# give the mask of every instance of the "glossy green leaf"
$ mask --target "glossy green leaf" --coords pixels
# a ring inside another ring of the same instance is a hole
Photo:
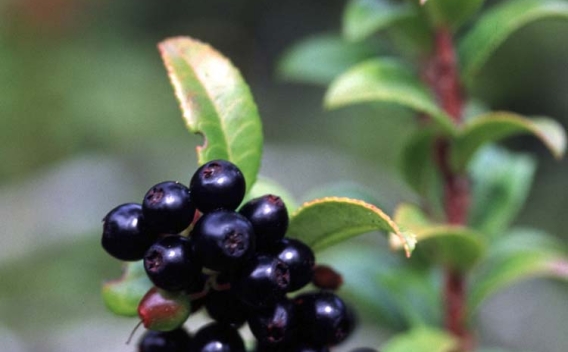
[[[430,0],[424,5],[425,9],[429,14],[433,22],[438,26],[443,26],[452,28],[455,30],[473,16],[482,6],[485,0],[469,0],[465,1],[445,0]]]
[[[381,58],[368,60],[353,67],[333,81],[326,94],[324,102],[326,108],[334,109],[364,102],[376,102],[393,103],[408,107],[418,112],[430,115],[436,123],[446,131],[453,134],[455,129],[450,117],[439,108],[429,91],[412,71],[412,70],[395,59]]]
[[[459,344],[459,341],[449,333],[438,329],[427,327],[419,327],[411,330],[405,333],[397,335],[390,340],[381,350],[383,352],[414,352],[418,351],[439,352],[451,352],[458,348]]]
[[[201,134],[204,138],[204,144],[197,147],[198,162],[202,164],[212,159],[226,159],[236,164],[244,174],[248,190],[254,184],[260,165],[262,149],[262,127],[258,111],[249,88],[238,71],[230,61],[210,46],[197,40],[187,37],[175,37],[159,43],[159,49],[182,110],[184,119],[190,132]]]
[[[568,255],[565,244],[539,231],[525,229],[511,231],[496,242],[489,251],[488,255],[476,270],[472,273],[470,294],[468,298],[468,308],[470,312],[475,312],[480,304],[486,299],[501,290],[518,282],[538,277],[547,277],[568,281]]]
[[[487,235],[493,237],[503,233],[515,218],[522,207],[528,195],[536,168],[536,162],[531,156],[509,152],[505,149],[494,146],[486,146],[476,156],[470,164],[469,171],[472,181],[472,198],[468,223],[474,228]]]
[[[275,181],[266,177],[259,176],[256,183],[253,186],[250,191],[246,196],[242,203],[244,204],[250,200],[267,194],[271,194],[279,196],[283,200],[285,204],[289,214],[291,214],[298,206],[297,202],[290,192],[281,185]]]
[[[410,233],[402,233],[396,224],[380,209],[372,205],[359,200],[336,197],[329,197],[311,201],[303,204],[291,217],[287,236],[299,239],[311,246],[315,250],[321,250],[332,245],[342,242],[359,235],[373,231],[384,231],[395,234],[399,237],[408,257],[414,248],[415,243],[414,236]]]
[[[387,0],[352,0],[348,2],[343,14],[343,35],[347,40],[354,41],[360,41],[383,29],[387,28],[398,21],[415,16],[414,12],[408,4],[401,3],[397,3]]]
[[[461,41],[458,49],[462,70],[462,75],[466,81],[469,81],[482,67],[496,49],[512,34],[520,28],[532,22],[546,18],[568,18],[568,2],[559,0],[515,0],[513,1],[506,1],[494,7],[484,14],[476,24],[466,35]]]
[[[304,200],[330,197],[341,197],[361,200],[380,208],[384,207],[384,202],[381,202],[375,191],[355,182],[344,181],[346,182],[339,182],[324,184],[316,188],[312,189],[305,195]]]
[[[142,261],[125,264],[123,276],[119,279],[106,282],[102,288],[102,294],[103,300],[108,309],[114,313],[122,316],[133,317],[137,316],[137,310],[139,302],[153,285],[146,275]]]
[[[286,51],[278,63],[277,74],[280,79],[295,82],[309,83],[319,85],[327,85],[336,77],[350,67],[366,59],[376,56],[377,52],[370,44],[361,42],[359,43],[353,43],[347,42],[337,35],[321,34],[304,39],[295,44]]]
[[[473,266],[486,251],[486,244],[482,236],[473,230],[466,227],[443,224],[437,224],[430,221],[422,211],[416,206],[409,204],[401,204],[395,212],[394,219],[401,229],[410,231],[416,235],[417,242],[416,251],[427,258],[431,262],[442,264],[460,270],[464,270]],[[391,237],[391,242],[395,248],[401,248],[397,237]]]
[[[522,134],[532,134],[541,140],[548,148],[556,158],[560,158],[564,155],[566,147],[566,134],[564,128],[557,122],[548,118],[526,118],[516,114],[507,112],[492,112],[468,121],[464,125],[456,139],[452,157],[454,165],[458,170],[464,169],[472,157],[483,145],[511,136]]]

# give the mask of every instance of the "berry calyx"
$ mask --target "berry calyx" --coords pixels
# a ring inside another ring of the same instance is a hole
[[[142,259],[147,250],[155,240],[157,235],[150,232],[145,228],[141,204],[127,203],[119,206],[113,209],[104,217],[103,222],[102,247],[111,255],[118,259],[126,261],[134,261]]]
[[[186,331],[180,328],[168,332],[156,331],[147,331],[141,339],[138,345],[138,352],[187,352],[190,346],[190,337]]]
[[[292,292],[303,287],[312,280],[315,261],[315,257],[311,248],[299,240],[284,238],[276,244],[270,253],[288,266],[290,274],[290,282],[288,288],[288,292]]]
[[[178,182],[170,181],[165,181],[155,185],[146,193],[142,205],[143,213],[149,227],[154,231],[161,233],[177,234],[187,228],[193,219],[195,211],[195,207],[191,199],[189,189],[185,186]]]
[[[213,212],[205,214],[199,219],[195,225],[191,235],[194,252],[204,267],[216,271],[220,271],[233,270],[246,260],[251,257],[255,249],[255,235],[249,221],[241,215],[232,211],[224,210],[217,210]]]
[[[170,291],[175,291],[193,288],[203,281],[201,277],[201,268],[192,257],[190,242],[187,238],[176,235],[169,235],[160,239],[149,248],[144,257],[144,267],[149,278],[159,288]]]
[[[290,280],[290,273],[287,265],[275,257],[267,255],[257,255],[247,262],[231,284],[234,291],[239,298],[248,305],[254,307],[265,307],[274,303],[284,296],[289,286]]]
[[[216,323],[211,323],[198,331],[194,337],[191,351],[200,352],[245,352],[245,345],[237,330],[228,325]]]
[[[159,331],[170,331],[179,328],[187,319],[191,311],[191,304],[188,296],[182,293],[177,293],[165,291],[154,287],[148,291],[139,304],[138,309],[138,314],[143,323],[144,327],[150,330]]]
[[[194,174],[190,182],[190,189],[196,206],[201,212],[206,213],[218,209],[222,209],[235,210],[244,198],[246,187],[244,176],[236,165],[226,160],[214,160],[206,163],[199,168]]]
[[[299,324],[302,328],[300,332],[303,341],[305,341],[316,346],[331,346],[339,343],[346,339],[354,327],[354,319],[344,302],[337,296],[333,293],[322,291],[322,292],[302,294],[294,299],[297,310]]]
[[[288,227],[289,218],[285,204],[280,197],[269,194],[251,200],[242,206],[239,213],[246,217],[251,223],[257,238],[257,250],[262,251],[267,250],[284,237]]]

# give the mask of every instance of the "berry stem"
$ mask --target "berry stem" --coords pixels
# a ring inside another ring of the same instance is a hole
[[[440,105],[458,126],[462,123],[464,100],[463,92],[461,87],[457,60],[451,31],[447,28],[441,27],[435,32],[435,49],[425,66],[423,72],[424,79],[434,93]],[[447,224],[466,225],[470,201],[470,193],[469,180],[465,174],[455,172],[450,165],[451,143],[447,138],[439,138],[434,145],[434,158],[443,179],[444,189],[444,211]],[[445,268],[444,302],[445,306],[445,321],[446,329],[460,339],[460,351],[472,351],[472,346],[471,336],[467,328],[465,319],[466,285],[464,273],[451,268]]]

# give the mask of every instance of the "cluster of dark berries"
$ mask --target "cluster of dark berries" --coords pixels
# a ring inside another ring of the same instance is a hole
[[[107,252],[116,258],[127,261],[143,260],[146,272],[154,286],[139,303],[138,314],[149,331],[140,342],[139,351],[244,351],[244,344],[236,329],[246,322],[257,340],[257,351],[328,351],[328,347],[342,342],[353,329],[354,320],[350,311],[339,297],[328,291],[305,293],[290,299],[286,294],[300,289],[312,281],[315,262],[314,254],[307,245],[295,239],[285,238],[288,225],[288,214],[283,200],[273,195],[266,195],[249,201],[236,211],[245,194],[245,180],[240,170],[231,162],[216,159],[201,166],[191,178],[189,188],[180,183],[169,181],[157,184],[146,193],[142,204],[129,203],[115,207],[104,219],[102,245]],[[191,313],[203,306],[215,322],[201,329],[191,338],[181,327]]]

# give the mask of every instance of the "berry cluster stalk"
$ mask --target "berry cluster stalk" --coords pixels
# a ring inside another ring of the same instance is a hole
[[[440,105],[451,118],[457,126],[462,123],[462,118],[464,99],[461,87],[457,60],[451,31],[446,28],[438,28],[435,35],[435,49],[424,68],[423,76],[435,95]],[[465,174],[456,173],[451,167],[450,162],[451,145],[447,139],[441,138],[435,142],[433,154],[444,183],[444,209],[447,224],[462,225],[466,224],[470,200],[469,182]],[[445,275],[444,295],[445,309],[445,321],[446,329],[459,338],[461,342],[460,351],[469,351],[473,348],[471,338],[466,326],[465,317],[466,288],[464,274],[451,268],[446,268]]]

